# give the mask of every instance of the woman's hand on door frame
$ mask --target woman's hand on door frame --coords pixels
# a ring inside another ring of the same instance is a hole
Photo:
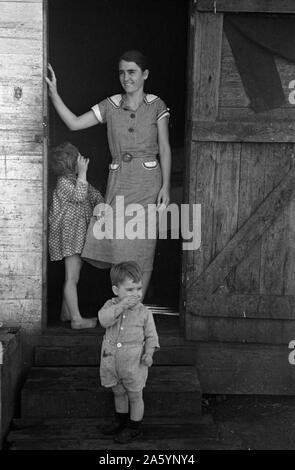
[[[55,73],[51,65],[52,64],[48,64],[48,69],[50,73],[50,79],[49,77],[45,77],[45,79],[48,85],[49,91],[49,95],[52,96],[56,94],[57,94],[57,81]]]

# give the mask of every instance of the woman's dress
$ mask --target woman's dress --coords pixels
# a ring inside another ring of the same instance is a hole
[[[155,218],[153,209],[148,212],[148,205],[156,204],[158,194],[162,185],[162,177],[160,165],[157,158],[159,152],[157,121],[169,116],[169,111],[164,102],[156,96],[147,94],[136,111],[131,110],[126,106],[122,95],[116,95],[104,100],[92,108],[99,122],[107,124],[108,141],[112,157],[110,167],[105,200],[108,208],[105,212],[105,217],[100,219],[93,215],[91,219],[82,256],[87,261],[95,266],[103,268],[124,261],[136,261],[144,272],[152,270],[156,241]],[[129,206],[135,203],[139,206]]]

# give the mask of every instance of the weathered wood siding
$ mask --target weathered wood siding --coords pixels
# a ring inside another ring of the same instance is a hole
[[[186,253],[183,268],[185,327],[186,338],[202,342],[202,357],[209,361],[213,344],[224,343],[225,352],[229,351],[229,345],[251,343],[253,348],[257,347],[258,367],[267,368],[268,355],[260,352],[267,350],[267,345],[277,346],[280,356],[285,348],[284,362],[281,367],[281,372],[288,369],[284,390],[290,392],[291,386],[288,358],[288,343],[295,338],[295,219],[294,215],[295,201],[295,107],[294,100],[290,93],[294,92],[295,65],[280,59],[276,60],[287,102],[281,107],[272,111],[255,114],[249,107],[249,102],[235,64],[229,44],[223,31],[223,13],[205,10],[205,1],[198,4],[191,17],[192,35],[193,77],[190,81],[190,105],[187,134],[188,142],[187,202],[202,205],[202,240],[200,249]],[[237,348],[237,357],[232,359],[232,363],[219,361],[216,369],[208,371],[208,382],[204,373],[202,387],[203,391],[222,393],[230,389],[235,393],[230,384],[233,375],[243,362],[241,350]],[[243,370],[247,370],[246,385],[239,382],[236,389],[240,393],[255,392],[255,378],[250,366],[242,364]],[[271,386],[256,382],[257,393],[278,393],[274,386],[281,378],[277,364],[270,372],[275,376]],[[206,367],[199,356],[198,367],[205,371]],[[223,374],[227,375],[219,386],[218,377]],[[245,2],[251,11],[251,2]],[[198,11],[203,5],[205,12]]]
[[[0,332],[0,450],[3,448],[4,440],[10,426],[11,421],[17,410],[19,388],[22,380],[22,356],[20,332],[18,328],[2,328]]]
[[[42,0],[12,1],[0,1],[0,175],[0,321],[21,323],[29,331],[39,331],[41,326],[42,296],[42,266],[44,229],[43,224],[43,189],[44,185],[43,170],[43,117],[44,113],[43,82],[43,40],[44,28]]]
[[[294,13],[295,8],[293,0],[197,0],[196,4],[197,2],[198,11],[207,12],[213,12],[214,10],[217,12],[229,12],[264,13]]]

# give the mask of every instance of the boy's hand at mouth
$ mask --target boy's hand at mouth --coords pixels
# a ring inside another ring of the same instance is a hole
[[[131,308],[138,304],[140,300],[137,296],[128,296],[123,299],[122,299],[120,303],[123,308],[126,309]]]

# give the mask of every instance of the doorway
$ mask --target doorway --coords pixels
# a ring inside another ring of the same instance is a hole
[[[184,147],[188,20],[189,0],[85,0],[81,2],[69,0],[48,0],[49,28],[49,59],[57,76],[59,92],[65,102],[74,113],[78,115],[85,112],[102,99],[120,92],[117,68],[118,57],[127,49],[139,49],[149,58],[150,68],[150,75],[146,85],[146,91],[160,96],[171,109],[170,128],[170,140],[173,157],[171,185],[171,201],[181,204],[184,166]],[[50,105],[49,122],[49,135],[50,147],[68,140],[78,147],[81,153],[90,158],[88,176],[89,182],[104,193],[110,159],[105,126],[98,126],[78,132],[72,132],[67,129]],[[152,278],[145,303],[172,308],[178,310],[180,290],[181,257],[180,240],[168,240],[158,240]],[[98,309],[111,295],[108,270],[99,270],[85,263],[82,269],[79,285],[79,295],[81,312],[84,317],[96,316]],[[48,262],[48,324],[53,324],[58,321],[64,275],[63,262]],[[54,182],[49,175],[49,201]]]

